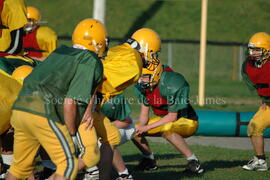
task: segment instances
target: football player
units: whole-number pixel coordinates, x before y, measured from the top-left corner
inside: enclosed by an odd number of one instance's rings
[[[118,146],[123,144],[128,141],[132,139],[135,133],[135,128],[132,120],[129,115],[131,111],[129,103],[125,98],[123,94],[118,95],[114,96],[107,101],[105,101],[101,107],[100,111],[111,120],[114,124],[119,130],[121,135],[121,141]],[[159,35],[153,30],[148,28],[142,28],[137,30],[127,42],[134,48],[139,52],[144,61],[144,66],[147,66],[153,63],[157,60],[157,55],[160,50],[161,43]],[[120,152],[117,148],[114,151],[113,164],[119,175],[118,180],[125,179],[133,179],[132,175],[129,172],[125,165]],[[89,179],[95,179],[98,173],[98,169],[94,167],[86,170],[90,172],[85,175]]]
[[[78,161],[75,154],[78,150],[79,141],[76,136],[77,130],[82,118],[87,128],[91,123],[91,112],[85,110],[93,107],[93,95],[97,87],[103,78],[103,71],[102,64],[97,55],[103,53],[106,48],[107,31],[103,24],[96,20],[91,19],[87,19],[80,22],[78,26],[83,27],[82,37],[81,42],[77,41],[72,47],[62,46],[55,50],[43,63],[36,67],[30,75],[25,79],[23,87],[13,106],[13,110],[11,120],[11,125],[15,128],[14,143],[14,157],[6,179],[19,179],[28,177],[31,173],[33,169],[33,161],[40,145],[42,145],[56,166],[56,172],[50,177],[56,179],[75,179],[78,168]]]
[[[188,137],[192,135],[196,132],[198,125],[198,117],[189,102],[189,85],[185,79],[184,76],[179,73],[175,72],[170,68],[163,66],[157,61],[147,68],[143,68],[142,74],[138,82],[135,87],[137,93],[141,101],[141,110],[139,118],[139,124],[136,128],[136,135],[133,141],[143,154],[145,156],[136,168],[139,170],[152,170],[157,169],[156,162],[152,152],[145,138],[146,135],[157,136],[162,136],[168,141],[180,152],[185,156],[188,162],[186,170],[191,172],[200,174],[204,171],[202,168],[198,159],[188,146],[183,137]],[[151,107],[156,116],[149,118],[149,113]]]
[[[40,60],[44,60],[50,53],[56,49],[57,45],[57,36],[55,32],[50,28],[45,26],[40,26],[41,15],[38,9],[34,7],[28,6],[27,9],[27,18],[28,22],[24,29],[25,29],[25,35],[23,38],[23,44],[24,50],[27,54],[27,56]]]
[[[263,132],[266,128],[270,126],[270,80],[269,76],[270,70],[270,37],[268,33],[262,32],[258,32],[251,37],[248,44],[248,55],[246,60],[242,66],[242,74],[243,78],[248,86],[252,89],[257,90],[257,94],[262,98],[262,104],[257,112],[253,117],[249,123],[247,133],[250,138],[252,144],[255,151],[255,156],[247,164],[242,167],[246,170],[265,171],[268,169],[264,150],[264,143]]]
[[[3,162],[1,168],[0,174],[0,178],[4,178],[9,167],[11,165],[13,149],[13,136],[14,132],[10,125],[11,112],[12,106],[22,86],[22,79],[28,75],[32,71],[32,67],[36,66],[37,63],[33,60],[29,58],[23,56],[7,54],[8,53],[0,53],[0,100],[0,128],[1,146],[2,144],[1,150],[1,154]]]

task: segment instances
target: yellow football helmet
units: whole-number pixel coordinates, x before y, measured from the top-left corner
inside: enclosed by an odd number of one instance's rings
[[[39,10],[37,8],[30,6],[28,6],[27,9],[27,16],[28,22],[26,26],[25,25],[25,30],[27,33],[32,31],[36,29],[38,27],[40,19],[41,19],[41,16]]]
[[[159,81],[163,70],[162,64],[159,61],[159,63],[155,68],[154,70],[150,70],[149,68],[143,68],[142,70],[141,77],[138,82],[141,88],[146,89],[151,89],[158,84]],[[142,80],[145,78],[147,78],[147,80]]]
[[[33,67],[27,65],[23,65],[18,67],[13,71],[12,76],[13,78],[17,80],[21,83],[22,83],[25,78],[32,72],[33,68]]]
[[[144,57],[145,60],[148,61],[148,64],[155,65],[159,65],[158,54],[160,52],[161,46],[161,41],[159,35],[153,30],[149,28],[142,28],[133,33],[133,34],[131,38],[137,41],[140,45],[140,52],[143,53]],[[155,68],[155,66],[150,66],[152,67],[147,66],[150,70],[154,70]]]
[[[89,18],[82,21],[77,25],[74,31],[72,36],[73,44],[82,46],[87,49],[94,52],[100,57],[102,56],[108,45],[108,35],[106,27],[99,21],[94,19]]]
[[[269,61],[270,53],[270,35],[264,32],[257,32],[259,33],[255,33],[250,39],[248,45],[248,56],[251,61],[252,59],[252,61],[257,68],[261,68],[263,64],[265,64],[268,59]]]
[[[28,6],[27,9],[27,17],[28,19],[32,19],[36,21],[36,22],[40,21],[41,17],[39,10],[37,8],[30,6]]]

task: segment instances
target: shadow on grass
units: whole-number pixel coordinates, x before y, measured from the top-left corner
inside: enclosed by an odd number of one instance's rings
[[[147,21],[149,21],[158,11],[162,6],[164,3],[164,1],[155,1],[152,5],[137,18],[133,24],[129,29],[129,31],[125,34],[124,39],[126,39],[130,37],[135,31],[143,27]]]
[[[174,153],[176,154],[170,153],[172,154],[155,154],[155,157],[157,161],[162,160],[168,160],[178,158],[180,158],[184,157],[180,154]],[[141,154],[134,154],[130,155],[124,155],[123,157],[125,162],[130,162],[137,161],[139,162],[141,160],[142,156]]]
[[[127,167],[130,171],[134,178],[134,179],[145,180],[143,179],[150,180],[162,180],[166,179],[171,180],[178,180],[182,178],[193,178],[197,177],[203,179],[204,174],[213,171],[220,169],[229,169],[237,167],[239,167],[239,168],[243,165],[247,163],[247,161],[243,160],[237,160],[233,161],[227,160],[214,160],[202,162],[202,166],[205,170],[203,174],[198,175],[193,173],[186,172],[184,171],[186,166],[187,165],[182,163],[184,162],[179,162],[179,164],[165,165],[159,165],[159,166],[158,170],[150,171],[136,171],[135,168],[137,162],[139,162],[141,155],[137,154],[138,155],[130,155],[124,156],[125,162],[128,162],[127,163]],[[167,160],[175,161],[175,159],[180,157],[180,155],[178,154],[158,154],[160,155],[156,155],[157,163],[157,165],[160,160],[168,159]],[[134,162],[134,160],[136,164],[133,164],[128,163],[129,162]],[[118,177],[116,173],[114,173],[114,177]]]
[[[248,162],[249,161],[242,161],[238,160],[234,161],[220,160],[213,160],[211,161],[203,162],[202,165],[205,169],[205,171],[212,171],[216,169],[220,169],[229,168],[238,167],[242,166]]]

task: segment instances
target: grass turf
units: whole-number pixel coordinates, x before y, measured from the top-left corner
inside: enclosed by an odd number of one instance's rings
[[[264,172],[258,172],[248,171],[242,170],[241,166],[248,162],[253,155],[253,151],[249,150],[238,150],[214,147],[215,146],[204,146],[192,145],[191,147],[193,151],[199,158],[202,164],[205,169],[204,175],[196,176],[184,173],[183,172],[185,168],[186,162],[185,158],[174,148],[170,145],[166,143],[150,142],[150,146],[155,154],[159,168],[159,169],[155,171],[145,172],[138,172],[133,170],[138,161],[141,157],[140,153],[132,143],[128,143],[124,145],[119,148],[130,171],[134,171],[132,173],[135,179],[162,180],[166,179],[171,180],[185,180],[189,179],[196,180],[228,180],[226,179],[235,180],[265,180],[269,179],[270,175],[270,171]],[[266,153],[268,157],[270,154]]]

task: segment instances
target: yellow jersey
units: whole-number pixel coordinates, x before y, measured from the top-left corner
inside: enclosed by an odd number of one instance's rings
[[[103,101],[105,101],[116,95],[120,94],[129,86],[138,81],[141,74],[142,68],[142,60],[140,54],[128,44],[124,42],[124,44],[113,47],[109,49],[107,55],[104,60],[102,60],[104,71],[104,79],[97,91],[105,95]]]
[[[4,0],[3,5],[3,7],[1,15],[1,22],[2,26],[7,27],[4,29],[2,29],[2,35],[0,38],[0,51],[2,51],[2,52],[8,49],[10,45],[11,41],[11,39],[10,32],[20,28],[24,27],[25,24],[27,24],[26,9],[25,4],[23,0]]]

